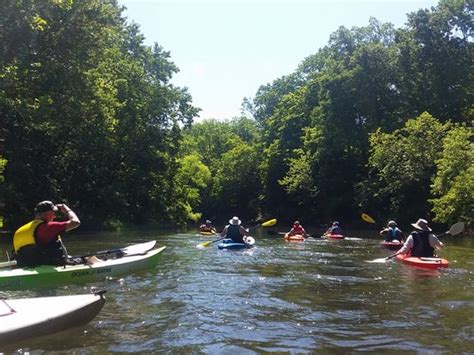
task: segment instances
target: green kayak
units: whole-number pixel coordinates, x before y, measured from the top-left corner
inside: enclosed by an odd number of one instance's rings
[[[108,259],[91,265],[55,266],[44,265],[33,268],[0,268],[0,289],[25,289],[83,283],[98,281],[103,280],[109,277],[123,275],[139,270],[147,269],[156,266],[161,252],[166,248],[165,246],[154,249],[146,249],[157,242],[148,242],[121,249],[123,251],[133,251],[133,253],[123,253],[120,257]],[[98,252],[99,258],[105,252]]]

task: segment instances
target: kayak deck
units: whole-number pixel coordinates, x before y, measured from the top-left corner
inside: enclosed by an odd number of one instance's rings
[[[416,267],[431,269],[445,268],[449,266],[448,260],[442,258],[436,257],[417,257],[402,255],[396,255],[396,259],[408,265]]]
[[[289,242],[303,242],[305,241],[305,237],[302,235],[298,234],[294,235],[289,235],[287,232],[284,237],[285,240]]]
[[[217,245],[219,249],[224,249],[235,250],[251,248],[252,247],[254,243],[254,239],[252,237],[247,237],[253,239],[250,240],[252,243],[245,244],[247,243],[239,243],[235,242],[231,239],[224,239]]]
[[[164,246],[160,248],[150,250],[139,254],[125,255],[121,257],[113,259],[109,259],[90,265],[76,265],[58,266],[44,265],[33,268],[28,268],[0,269],[0,288],[9,289],[20,289],[46,287],[71,284],[92,282],[103,280],[109,277],[121,275],[135,271],[153,267],[157,264],[160,254],[166,247]]]
[[[383,241],[380,243],[381,247],[391,250],[399,250],[403,245],[403,243],[401,242],[396,242],[392,241],[392,242]]]
[[[343,240],[345,238],[344,235],[338,234],[325,234],[323,237],[327,239],[339,240]]]
[[[37,336],[49,334],[58,332],[68,328],[84,325],[91,321],[100,311],[105,303],[104,291],[93,294],[30,298],[6,300],[0,301],[0,315],[1,319],[0,338],[0,344],[9,344],[16,341]]]

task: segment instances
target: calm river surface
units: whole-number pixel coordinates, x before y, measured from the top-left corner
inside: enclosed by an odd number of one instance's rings
[[[446,249],[440,254],[451,262],[450,267],[442,271],[425,271],[408,267],[393,261],[384,264],[368,263],[363,261],[386,256],[390,253],[382,249],[375,231],[346,233],[350,238],[343,241],[330,241],[310,238],[304,243],[287,243],[278,235],[268,235],[261,229],[256,235],[255,248],[244,251],[222,251],[213,246],[203,249],[196,248],[197,244],[210,239],[189,232],[180,234],[150,231],[89,235],[73,234],[64,238],[69,252],[75,254],[124,246],[132,243],[157,239],[159,245],[167,245],[158,266],[154,269],[95,284],[71,285],[52,290],[10,291],[0,290],[0,297],[13,298],[88,293],[93,288],[107,290],[107,302],[97,317],[87,325],[57,334],[17,343],[0,350],[4,352],[65,353],[154,353],[158,352],[175,353],[250,354],[274,352],[283,353],[342,353],[362,351],[392,353],[472,353],[474,348],[474,281],[473,236],[444,237]],[[2,253],[11,246],[4,241],[0,241]]]

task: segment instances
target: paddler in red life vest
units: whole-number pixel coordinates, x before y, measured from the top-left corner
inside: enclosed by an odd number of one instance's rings
[[[70,258],[61,240],[60,233],[72,230],[76,228],[80,225],[80,221],[76,214],[65,204],[60,204],[56,205],[49,201],[42,201],[37,204],[35,208],[35,219],[21,227],[15,232],[13,240],[14,250],[17,262],[19,266],[35,267],[41,265],[53,265],[57,266],[86,263],[92,263],[99,260],[95,256],[88,258],[85,261],[80,258]],[[68,219],[64,221],[54,221],[57,212],[61,212]]]
[[[247,239],[246,236],[249,236],[249,231],[242,226],[241,223],[240,219],[236,216],[234,216],[230,221],[229,219],[229,224],[225,226],[221,233],[221,237],[228,238],[232,239],[235,243],[246,243]]]
[[[299,221],[295,221],[291,229],[288,233],[289,236],[300,235],[302,235],[304,238],[306,235],[305,229],[302,226]]]
[[[430,233],[432,230],[429,226],[427,220],[423,219],[418,219],[416,223],[411,224],[415,229],[408,237],[403,246],[395,255],[402,254],[409,254],[415,257],[435,257],[435,249],[442,249],[444,245],[434,234]]]
[[[393,220],[390,220],[388,223],[386,228],[382,229],[379,233],[383,238],[384,236],[384,241],[389,242],[394,242],[398,241],[403,242],[405,238],[403,232],[397,227],[397,223]]]

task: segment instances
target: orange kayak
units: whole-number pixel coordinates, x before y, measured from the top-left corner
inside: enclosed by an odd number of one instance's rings
[[[305,240],[304,236],[299,234],[293,235],[290,236],[287,232],[284,237],[285,240],[289,242],[304,242]]]
[[[324,237],[328,239],[330,239],[341,240],[345,238],[343,235],[337,234],[325,234]]]
[[[402,255],[400,254],[395,257],[399,260],[408,265],[422,268],[435,269],[448,267],[449,263],[448,260],[442,258],[436,257],[415,257],[407,255]]]

